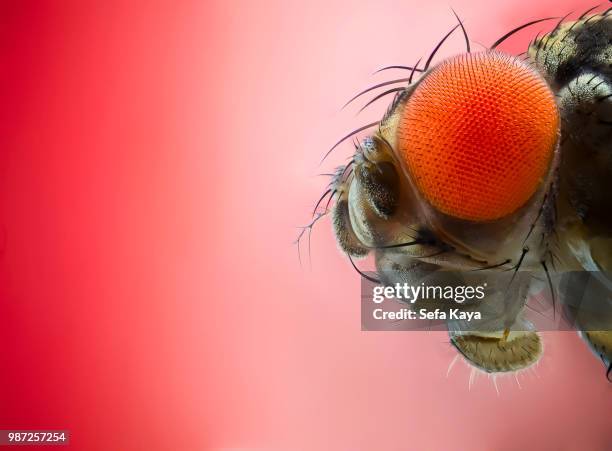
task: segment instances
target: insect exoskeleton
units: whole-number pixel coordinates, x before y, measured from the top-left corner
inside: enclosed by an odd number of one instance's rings
[[[396,94],[391,105],[373,133],[359,142],[349,164],[338,169],[326,194],[336,199],[332,206],[333,227],[340,249],[352,259],[372,254],[381,284],[416,283],[436,277],[481,283],[488,280],[487,296],[481,303],[486,312],[484,320],[470,325],[448,322],[452,345],[473,365],[487,372],[517,371],[536,362],[542,353],[540,338],[523,314],[530,291],[547,280],[553,303],[555,299],[551,273],[566,270],[606,271],[612,267],[612,107],[612,15],[609,10],[597,14],[590,11],[573,21],[560,20],[551,32],[535,39],[524,54],[515,57],[498,51],[496,47],[513,33],[539,21],[530,22],[505,35],[488,50],[473,53],[462,22],[447,34],[421,67],[398,66],[411,72],[407,85],[384,92]],[[609,366],[611,314],[605,330],[594,332],[587,316],[579,324],[587,341]],[[439,46],[460,26],[466,38],[466,52],[432,64]],[[368,125],[347,136],[343,140],[365,130]]]

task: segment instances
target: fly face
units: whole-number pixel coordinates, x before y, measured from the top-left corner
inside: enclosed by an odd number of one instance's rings
[[[599,187],[584,190],[584,175],[596,174],[600,183],[610,183],[612,142],[607,117],[594,119],[592,112],[582,118],[586,126],[575,117],[581,109],[607,111],[611,99],[610,70],[612,26],[606,12],[598,16],[591,40],[595,61],[600,63],[590,82],[598,79],[597,94],[583,86],[586,81],[581,69],[572,77],[570,67],[582,67],[579,62],[568,60],[566,48],[580,49],[581,36],[589,33],[589,17],[581,17],[574,27],[561,24],[535,44],[524,59],[493,50],[471,54],[466,34],[468,53],[454,56],[429,69],[433,54],[422,69],[412,68],[408,87],[394,90],[397,95],[375,132],[360,142],[349,165],[339,168],[327,193],[336,200],[331,210],[334,230],[340,248],[352,259],[374,254],[378,276],[383,284],[402,282],[417,284],[445,271],[468,275],[471,283],[484,282],[492,274],[504,273],[490,289],[483,304],[490,310],[486,321],[468,326],[449,323],[452,344],[475,366],[489,372],[515,371],[535,363],[541,354],[541,341],[531,325],[522,318],[522,311],[534,282],[533,271],[539,271],[550,282],[550,271],[556,264],[567,269],[579,266],[580,252],[572,248],[572,241],[583,246],[590,231],[603,229],[609,235],[609,198],[596,194]],[[590,214],[590,228],[576,207],[587,203]],[[598,163],[588,162],[583,148],[596,153]],[[518,270],[529,270],[527,277],[516,277]],[[556,41],[564,37],[569,41],[565,48]],[[582,179],[572,171],[577,167],[583,171]],[[417,70],[422,72],[418,80],[411,82]],[[580,149],[571,153],[569,145]],[[609,260],[608,253],[599,261]]]

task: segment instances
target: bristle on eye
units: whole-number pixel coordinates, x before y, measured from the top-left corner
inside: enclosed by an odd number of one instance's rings
[[[558,137],[559,115],[554,96],[546,82],[533,70],[517,58],[494,51],[465,54],[448,59],[435,68],[420,82],[407,103],[398,126],[399,154],[417,188],[433,207],[450,216],[479,222],[499,219],[519,209],[535,192],[548,172]]]

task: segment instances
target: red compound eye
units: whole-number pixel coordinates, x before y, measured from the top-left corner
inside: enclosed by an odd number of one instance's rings
[[[516,58],[496,52],[458,55],[445,61],[431,71],[416,88],[406,106],[398,126],[399,153],[417,187],[426,199],[437,209],[450,216],[473,221],[487,221],[501,218],[517,210],[533,195],[548,172],[558,137],[559,115],[553,94],[545,81],[531,68]]]

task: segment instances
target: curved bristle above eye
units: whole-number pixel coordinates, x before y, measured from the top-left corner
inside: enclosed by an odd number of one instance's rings
[[[532,21],[517,27],[504,35],[491,45],[490,49],[492,50],[496,49],[499,45],[511,36],[521,30],[535,24],[554,19],[558,19],[558,17],[550,17],[546,18]]]
[[[462,29],[464,36],[466,44],[466,52],[471,54],[471,50],[469,38],[466,30],[463,23],[455,11],[451,8],[452,11],[460,25]]]
[[[451,36],[454,31],[462,25],[461,23],[455,26],[444,36],[431,53],[426,62],[424,68],[424,73],[428,70],[430,65],[433,60],[433,59],[438,51],[447,39]]]
[[[496,52],[486,52],[461,55],[444,61],[422,80],[410,97],[398,125],[399,153],[415,185],[430,204],[443,213],[454,217],[475,221],[490,221],[506,216],[525,204],[540,185],[548,170],[557,140],[559,123],[559,116],[553,94],[544,80],[528,66],[517,58]]]
[[[418,68],[414,67],[399,65],[392,65],[390,66],[386,66],[382,68],[375,71],[374,74],[380,73],[380,72],[393,69],[397,69],[414,71],[423,72],[423,70]]]

